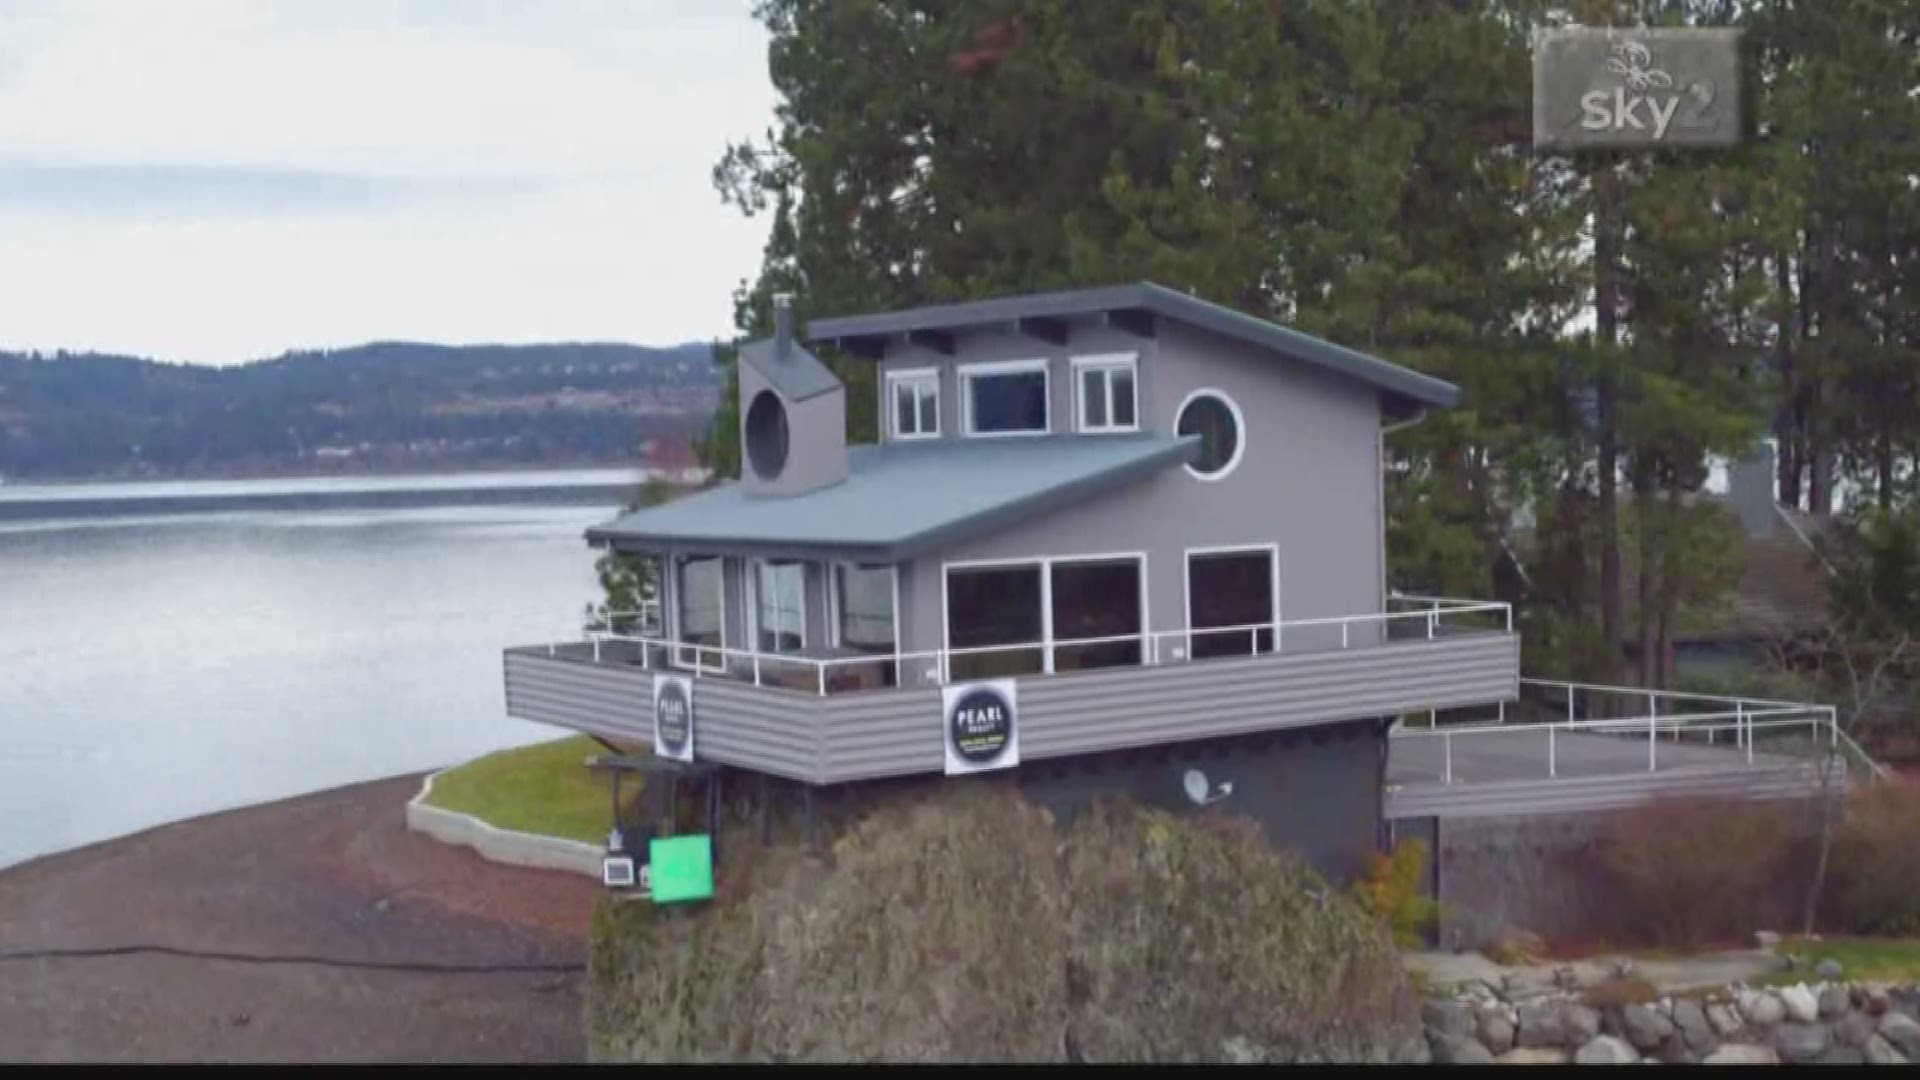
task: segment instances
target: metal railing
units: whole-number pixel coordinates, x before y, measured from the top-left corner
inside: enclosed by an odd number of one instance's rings
[[[1425,727],[1396,722],[1391,732],[1393,738],[1437,740],[1441,744],[1440,783],[1455,784],[1455,741],[1540,734],[1545,777],[1559,777],[1563,737],[1574,735],[1645,740],[1647,772],[1657,772],[1661,766],[1661,744],[1690,740],[1709,747],[1725,745],[1732,763],[1778,765],[1781,749],[1793,750],[1792,738],[1805,733],[1801,747],[1816,750],[1823,745],[1835,753],[1850,755],[1873,776],[1887,776],[1886,770],[1872,759],[1838,726],[1836,709],[1830,705],[1522,678],[1521,688],[1547,691],[1547,701],[1521,701],[1531,708],[1564,707],[1564,714],[1545,721],[1529,722],[1510,719],[1522,710],[1500,702],[1497,720],[1441,724],[1431,712]],[[1756,741],[1787,736],[1763,757],[1756,757]],[[1582,717],[1581,704],[1604,715]],[[1671,752],[1668,761],[1699,762],[1693,754],[1677,760]],[[1503,775],[1500,780],[1526,779],[1522,776]],[[1629,705],[1624,712],[1614,706]]]
[[[1424,597],[1393,597],[1393,601],[1418,605],[1415,610],[1235,625],[902,652],[880,652],[841,656],[818,656],[741,649],[608,629],[622,620],[641,617],[640,612],[604,612],[583,631],[596,662],[603,662],[608,644],[636,646],[641,667],[667,666],[700,677],[725,678],[763,686],[789,671],[811,672],[799,681],[821,696],[834,690],[832,673],[851,668],[893,664],[897,683],[913,664],[920,683],[941,686],[953,680],[954,660],[968,657],[1038,653],[1039,671],[1007,673],[1011,675],[1057,674],[1055,659],[1064,651],[1111,645],[1138,644],[1137,660],[1099,667],[1151,666],[1209,658],[1194,656],[1194,643],[1230,643],[1220,657],[1328,652],[1360,648],[1393,640],[1432,639],[1454,632],[1513,628],[1511,606],[1507,603]],[[560,645],[548,645],[548,654],[557,654]]]

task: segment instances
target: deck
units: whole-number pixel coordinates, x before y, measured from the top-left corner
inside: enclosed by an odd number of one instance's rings
[[[1017,676],[1020,753],[1023,762],[1368,718],[1476,706],[1514,698],[1518,680],[1518,637],[1505,630],[1464,630],[1408,640],[1374,641],[1305,651],[1165,662]],[[699,758],[818,785],[938,772],[944,769],[942,690],[937,684],[875,689],[836,689],[829,680],[812,689],[674,670],[694,678],[695,752]],[[648,656],[593,642],[508,649],[503,660],[507,711],[510,716],[580,730],[634,745],[652,742],[652,683],[659,670]]]
[[[1538,682],[1522,679],[1523,701],[1510,711],[1503,707],[1499,721],[1395,727],[1390,739],[1385,808],[1387,818],[1500,816],[1618,809],[1661,797],[1791,798],[1807,796],[1817,789],[1832,747],[1842,750],[1837,773],[1843,783],[1849,763],[1877,770],[1835,727],[1832,709],[1825,706]],[[1610,706],[1603,718],[1585,719],[1576,704]],[[1559,699],[1550,708],[1566,712],[1543,719],[1542,692]],[[1643,709],[1638,716],[1621,707],[1629,702]]]

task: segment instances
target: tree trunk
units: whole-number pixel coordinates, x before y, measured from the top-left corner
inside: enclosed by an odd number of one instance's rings
[[[1659,577],[1656,566],[1650,527],[1652,495],[1643,479],[1637,479],[1634,486],[1634,504],[1636,516],[1637,608],[1639,686],[1650,688],[1658,685],[1658,652],[1655,625],[1659,606],[1657,585]]]
[[[1594,176],[1595,206],[1596,330],[1601,349],[1601,366],[1597,388],[1597,459],[1598,509],[1601,535],[1600,606],[1608,669],[1602,676],[1607,682],[1617,679],[1624,636],[1617,480],[1619,449],[1615,404],[1614,351],[1618,342],[1618,289],[1617,266],[1620,222],[1616,198],[1616,181],[1610,160]]]

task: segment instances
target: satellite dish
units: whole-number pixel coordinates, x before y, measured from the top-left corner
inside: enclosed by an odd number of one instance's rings
[[[1203,805],[1207,802],[1212,786],[1206,775],[1201,770],[1189,768],[1185,772],[1183,778],[1184,790],[1189,799],[1197,805]]]

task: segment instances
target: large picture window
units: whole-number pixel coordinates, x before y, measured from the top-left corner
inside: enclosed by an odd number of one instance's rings
[[[755,561],[754,568],[755,649],[763,653],[797,653],[806,647],[806,630],[805,577],[803,563],[787,561]]]
[[[1049,429],[1048,395],[1049,389],[1047,360],[997,362],[966,366],[959,369],[963,397],[965,433],[978,436],[1045,434]]]
[[[946,576],[949,649],[956,650],[949,658],[949,679],[958,680],[1038,673],[1044,670],[1044,649],[1038,644],[1044,640],[1041,595],[1041,564],[949,569]],[[1023,646],[993,650],[991,646]]]
[[[1014,565],[956,566],[946,568],[947,637],[950,648],[948,675],[955,680],[1141,664],[1144,626],[1142,557],[1128,555],[1045,559]]]
[[[681,666],[718,671],[725,669],[724,608],[725,589],[722,558],[717,557],[682,557],[675,562],[674,598],[676,638],[684,646],[702,646],[698,648],[675,648],[675,662]]]

